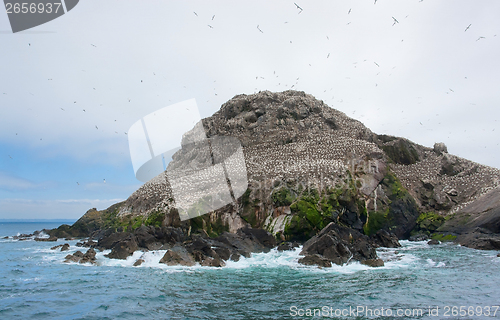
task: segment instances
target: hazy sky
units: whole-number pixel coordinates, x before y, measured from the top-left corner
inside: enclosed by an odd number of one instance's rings
[[[374,132],[402,136],[422,145],[432,147],[435,142],[446,142],[449,152],[474,161],[499,168],[500,74],[500,2],[496,0],[472,1],[389,0],[367,1],[296,1],[302,11],[291,1],[194,1],[84,0],[62,17],[24,32],[12,34],[5,9],[0,9],[0,183],[0,218],[78,218],[90,207],[101,209],[126,198],[142,184],[134,176],[125,132],[142,117],[168,105],[195,98],[202,117],[210,116],[223,103],[237,94],[248,94],[262,90],[281,91],[291,88],[309,93],[333,107],[362,122]]]

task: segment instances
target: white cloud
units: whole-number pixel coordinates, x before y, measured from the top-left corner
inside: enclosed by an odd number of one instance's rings
[[[125,199],[73,199],[51,200],[12,199],[0,199],[0,219],[11,219],[14,217],[17,219],[79,219],[85,212],[91,208],[96,208],[100,210],[107,208],[112,205]]]

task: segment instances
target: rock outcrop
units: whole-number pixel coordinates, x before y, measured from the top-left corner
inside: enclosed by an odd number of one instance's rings
[[[465,245],[487,248],[479,239],[494,238],[499,232],[500,200],[500,170],[475,163],[451,154],[443,143],[436,143],[433,148],[421,146],[403,138],[375,134],[358,121],[305,93],[290,90],[278,93],[265,91],[249,95],[238,95],[221,106],[220,110],[201,122],[207,138],[233,137],[241,142],[249,188],[241,197],[233,198],[225,206],[190,220],[181,221],[170,181],[164,172],[142,186],[125,201],[100,211],[91,209],[72,226],[65,225],[47,232],[53,237],[88,237],[99,242],[96,247],[111,249],[110,257],[124,259],[137,249],[153,250],[161,248],[166,249],[189,239],[194,241],[193,234],[225,244],[231,255],[247,255],[251,252],[266,250],[276,243],[256,230],[264,229],[280,242],[304,242],[314,237],[327,226],[332,224],[346,227],[357,235],[368,236],[369,249],[361,252],[331,233],[321,241],[334,244],[338,251],[325,254],[313,250],[304,257],[303,262],[316,264],[345,263],[346,259],[357,259],[375,265],[379,264],[369,252],[376,246],[397,246],[397,239],[379,230],[392,233],[399,239],[429,237],[438,232],[455,237]],[[206,154],[198,153],[190,142],[196,133],[194,129],[183,136],[183,148],[173,155],[169,168],[181,168],[185,170],[211,165]],[[193,242],[189,253],[195,262],[218,266],[227,254],[203,249],[198,242]],[[417,221],[422,214],[428,212],[443,218],[432,221]],[[171,239],[160,234],[169,227],[183,240]],[[176,261],[183,257],[170,253],[165,261]],[[208,173],[205,178],[209,180],[213,178]],[[354,258],[347,258],[350,251]],[[475,232],[476,236],[464,236]]]

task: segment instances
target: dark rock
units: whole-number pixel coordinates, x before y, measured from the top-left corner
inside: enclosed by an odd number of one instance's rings
[[[97,247],[98,243],[99,242],[94,241],[89,239],[89,240],[81,242],[76,243],[76,246],[81,247],[93,248]]]
[[[409,241],[424,241],[429,239],[429,236],[427,234],[421,233],[420,233],[410,236]]]
[[[160,261],[160,263],[163,263],[168,265],[169,266],[181,265],[184,266],[194,266],[195,262],[191,256],[184,247],[180,246],[181,245],[177,245],[172,248],[173,249],[168,250]]]
[[[369,259],[361,261],[361,265],[362,264],[372,267],[380,267],[384,266],[384,263],[382,259]]]
[[[237,262],[240,260],[241,256],[239,253],[233,253],[232,255],[231,253],[230,260]]]
[[[55,250],[61,248],[62,248],[63,245],[61,244],[62,245],[58,245],[50,248],[51,250]]]
[[[136,239],[134,235],[130,233],[126,232],[119,232],[115,233],[112,233],[100,239],[98,243],[97,247],[103,249],[111,249],[112,251],[106,256],[109,258],[121,259],[125,259],[139,249],[135,239]]]
[[[69,254],[69,255],[66,256],[64,262],[67,263],[72,262],[76,262],[76,263],[80,261],[81,258],[74,255]]]
[[[83,256],[79,262],[82,263],[90,263],[95,264],[96,257],[95,259],[96,254],[95,250],[92,248],[91,248],[87,250],[87,251]]]
[[[133,265],[134,266],[140,266],[144,261],[143,259],[139,259],[135,261]]]
[[[382,229],[383,230],[380,230],[375,234],[371,236],[372,242],[375,245],[381,247],[394,248],[401,247],[401,246],[396,235],[392,234],[387,231]]]
[[[61,251],[68,251],[70,247],[70,245],[66,243],[63,245],[62,244]]]
[[[10,237],[7,236],[5,236],[1,239],[8,239]]]
[[[37,238],[33,239],[36,241],[45,242],[53,242],[57,241],[58,238],[54,236],[50,236],[49,238]]]
[[[426,243],[429,245],[439,245],[440,243],[440,241],[433,239],[429,241]]]
[[[500,252],[498,255],[497,253],[497,257],[500,257]]]
[[[296,242],[285,242],[281,244],[277,247],[277,250],[281,252],[282,251],[292,250],[297,247],[299,247],[299,244]]]
[[[270,249],[276,247],[276,240],[274,236],[270,233],[263,229],[259,229],[253,228],[247,226],[243,228],[242,228],[237,231],[237,233],[241,235],[243,234],[249,237],[253,240],[263,245],[265,248]]]
[[[225,263],[221,260],[216,258],[208,257],[201,262],[201,266],[216,267],[221,267],[225,266]]]
[[[73,253],[73,256],[80,258],[81,258],[85,255],[80,251],[75,251],[77,252]]]
[[[311,256],[318,255],[322,258],[330,262],[340,265],[347,263],[351,260],[358,261],[369,259],[376,259],[377,255],[375,249],[370,243],[370,238],[355,230],[337,225],[332,222],[304,244],[300,255]],[[317,257],[313,257],[308,260],[300,260],[309,262],[317,260]]]
[[[478,227],[470,232],[458,236],[455,241],[459,243],[460,245],[475,249],[486,250],[500,250],[500,234],[492,233],[490,230]]]
[[[331,267],[332,265],[330,261],[322,256],[318,254],[311,254],[313,255],[308,255],[298,260],[299,263],[305,265],[316,265],[320,267]]]

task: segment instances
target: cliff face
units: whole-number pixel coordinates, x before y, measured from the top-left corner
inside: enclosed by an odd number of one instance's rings
[[[181,221],[175,206],[175,200],[166,174],[161,174],[143,185],[124,202],[102,212],[109,227],[133,228],[145,224],[180,227],[191,232],[201,228],[213,236],[225,231],[233,232],[246,225],[267,229],[279,238],[290,240],[307,240],[331,222],[355,229],[366,234],[372,234],[381,229],[391,230],[400,238],[407,238],[415,227],[424,231],[435,231],[440,225],[428,230],[418,219],[421,213],[430,212],[441,217],[453,217],[483,198],[487,194],[499,186],[500,171],[448,154],[444,144],[436,144],[434,148],[426,148],[405,139],[373,133],[360,122],[302,92],[292,91],[273,93],[267,91],[249,95],[239,95],[228,101],[212,116],[202,120],[207,137],[230,136],[239,139],[242,145],[248,180],[248,189],[242,196],[222,208],[194,219]],[[203,157],[199,157],[187,148],[183,148],[175,155],[169,167],[188,167],[203,164]],[[446,230],[452,232],[459,230],[453,226]],[[474,214],[481,215],[480,208]]]

